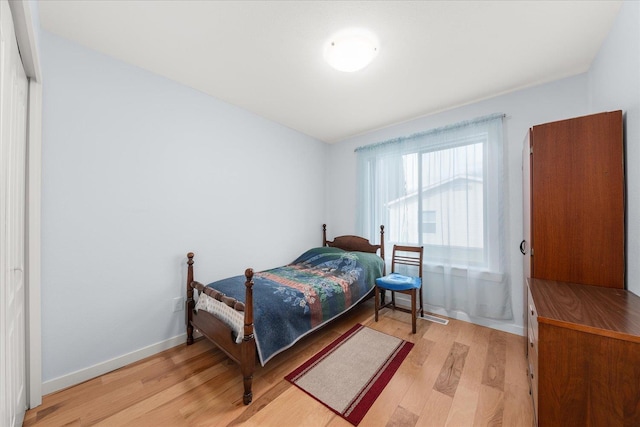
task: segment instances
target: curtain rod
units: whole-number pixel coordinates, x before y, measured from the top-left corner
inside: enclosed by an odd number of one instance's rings
[[[403,142],[404,141],[438,133],[449,130],[493,120],[506,117],[506,114],[502,113],[494,113],[494,114],[483,116],[473,119],[452,124],[428,130],[415,133],[407,136],[403,136],[394,138],[376,143],[371,144],[358,147],[353,151],[356,152],[376,148],[385,145]]]

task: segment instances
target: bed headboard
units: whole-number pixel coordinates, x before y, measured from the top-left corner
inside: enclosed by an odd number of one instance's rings
[[[384,225],[380,225],[380,244],[376,245],[371,244],[369,240],[359,236],[350,235],[338,236],[332,241],[328,241],[326,237],[326,224],[323,224],[323,246],[336,247],[348,251],[355,251],[372,253],[376,253],[380,249],[380,257],[384,259]]]

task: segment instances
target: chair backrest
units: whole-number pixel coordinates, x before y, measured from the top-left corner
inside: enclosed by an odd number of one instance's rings
[[[424,248],[421,246],[412,246],[394,245],[391,265],[392,273],[396,272],[396,265],[399,264],[403,265],[414,266],[418,268],[419,276],[422,280],[422,270]]]

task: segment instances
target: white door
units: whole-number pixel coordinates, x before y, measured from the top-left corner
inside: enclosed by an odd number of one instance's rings
[[[19,53],[15,36],[10,8],[6,0],[0,0],[0,184],[0,403],[1,407],[0,426],[21,426],[26,409],[25,326],[26,321],[25,304],[25,203],[27,80]]]

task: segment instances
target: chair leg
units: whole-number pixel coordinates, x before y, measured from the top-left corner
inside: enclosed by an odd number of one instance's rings
[[[411,290],[411,305],[412,325],[412,333],[415,334],[416,332],[416,297],[417,297],[416,293],[416,289]]]
[[[375,298],[374,296],[375,304],[375,312],[374,319],[376,323],[378,320],[379,301],[380,295],[380,291],[378,287],[379,286],[375,286]]]
[[[424,317],[423,299],[423,298],[422,285],[418,291],[421,294],[419,295],[420,301],[420,317]]]

